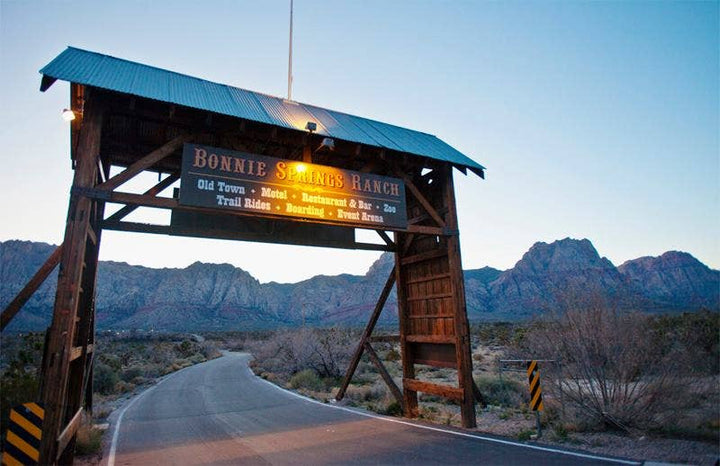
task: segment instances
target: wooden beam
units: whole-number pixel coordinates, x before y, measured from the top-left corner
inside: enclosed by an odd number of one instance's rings
[[[184,143],[189,141],[195,136],[191,134],[185,134],[178,136],[134,163],[122,172],[109,179],[109,180],[97,186],[97,188],[102,190],[111,191],[128,181],[141,172],[148,169],[160,161],[174,153],[177,149],[181,148]]]
[[[180,178],[179,174],[173,173],[142,194],[148,196],[156,196]],[[125,206],[110,216],[104,221],[112,222],[120,220],[128,215],[138,208],[138,206]]]
[[[408,224],[415,225],[413,224],[418,224],[429,219],[432,219],[430,215],[426,213],[422,213],[415,217],[413,217],[408,219]],[[441,208],[443,209],[437,209],[438,214],[443,215],[447,213],[447,209],[445,208]]]
[[[72,347],[70,351],[70,361],[73,361],[83,355],[83,351],[86,354],[92,353],[94,350],[94,344],[90,344],[84,347],[82,346]]]
[[[420,392],[460,401],[464,400],[464,393],[463,389],[456,387],[441,385],[415,379],[411,379],[405,378],[403,382],[404,387],[415,392]]]
[[[420,234],[438,236],[444,236],[450,234],[445,228],[425,226],[415,225],[408,225],[405,229],[406,232]]]
[[[371,316],[364,330],[359,343],[353,355],[340,388],[336,396],[337,401],[342,400],[356,369],[365,348],[365,344],[372,333],[382,311],[385,303],[395,283],[395,269],[391,270]]]
[[[382,230],[375,230],[378,234],[385,242],[388,246],[394,249],[396,246],[395,244],[386,232]]]
[[[450,273],[441,273],[439,274],[430,276],[420,277],[411,280],[407,280],[408,285],[409,284],[422,283],[448,278],[450,278]]]
[[[445,222],[440,215],[415,185],[409,177],[408,175],[398,168],[394,166],[394,170],[397,175],[402,178],[405,183],[405,185],[432,218],[441,228],[445,226]]]
[[[148,195],[122,192],[101,190],[96,188],[73,188],[72,193],[92,199],[105,201],[107,202],[149,207],[168,209],[172,209],[180,207],[178,199],[153,196]]]
[[[107,230],[144,233],[168,235],[179,236],[202,237],[212,237],[213,233],[212,229],[181,227],[169,225],[148,224],[144,223],[123,221],[111,221],[107,220],[102,223],[102,228]],[[322,245],[325,247],[339,247],[343,249],[350,249],[389,252],[393,251],[386,246],[381,244],[355,242],[347,246]],[[256,241],[249,239],[238,239],[242,241]]]
[[[80,408],[75,414],[60,434],[57,439],[57,446],[58,444],[57,453],[56,460],[57,460],[75,435],[79,428],[81,424],[83,409],[84,408]],[[47,434],[44,431],[43,434]]]
[[[46,261],[24,287],[6,307],[0,316],[0,332],[4,329],[23,306],[37,290],[52,272],[60,261],[62,253],[62,244],[57,247]]]
[[[83,350],[83,346],[78,346],[80,347],[72,347],[70,351],[70,355],[69,357],[70,361],[73,361],[78,358],[82,356]]]
[[[378,336],[371,336],[369,339],[370,342],[399,342],[400,340],[400,335],[380,335]]]
[[[447,252],[440,249],[435,250],[431,250],[426,252],[416,254],[411,256],[407,256],[401,259],[401,265],[407,265],[428,260],[444,257],[447,255]]]
[[[115,222],[105,221],[102,225],[103,229],[106,230],[143,233],[170,235],[172,234],[172,228],[168,225],[147,224],[135,222]]]
[[[448,344],[456,344],[456,339],[454,336],[440,335],[408,335],[406,338],[407,342],[416,343],[425,343]]]
[[[408,301],[422,301],[431,299],[435,299],[450,298],[454,296],[452,293],[435,293],[437,294],[432,294],[414,297],[410,297],[409,296]]]
[[[403,398],[402,393],[382,363],[382,362],[368,340],[364,343],[365,350],[393,395],[400,406],[403,404]]]

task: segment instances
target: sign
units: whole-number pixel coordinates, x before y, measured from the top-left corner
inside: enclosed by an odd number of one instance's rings
[[[42,436],[42,427],[44,416],[44,409],[37,403],[31,402],[17,406],[10,411],[10,417],[6,437],[5,450],[3,454],[2,465],[33,465],[38,464],[39,458],[40,443]]]
[[[181,205],[241,211],[379,228],[406,228],[407,222],[404,183],[399,179],[291,160],[287,160],[194,144],[184,144],[179,201]]]
[[[544,411],[541,389],[539,379],[539,372],[538,365],[536,360],[532,360],[527,362],[527,372],[530,390],[530,409],[534,411]]]

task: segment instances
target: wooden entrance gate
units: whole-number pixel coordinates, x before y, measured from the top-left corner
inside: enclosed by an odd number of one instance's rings
[[[92,368],[95,328],[95,296],[98,256],[103,230],[112,230],[387,251],[395,253],[395,265],[366,328],[338,396],[342,398],[361,356],[366,351],[400,402],[406,417],[418,415],[418,391],[448,398],[460,403],[464,427],[475,427],[474,391],[452,168],[483,174],[483,168],[435,137],[361,118],[274,98],[70,47],[41,71],[43,92],[58,79],[70,82],[71,108],[77,116],[71,127],[71,158],[74,171],[64,241],[1,315],[3,329],[54,268],[60,266],[52,323],[48,333],[42,372],[45,415],[40,457],[42,464],[72,463],[75,437],[83,410],[92,408]],[[194,145],[196,169],[201,165],[203,148],[220,147],[227,154],[245,153],[249,159],[235,157],[226,167],[237,175],[241,159],[251,163],[306,164],[318,175],[298,175],[297,182],[327,187],[330,173],[356,191],[351,198],[337,192],[326,198],[312,198],[329,208],[321,219],[309,206],[284,215],[279,206],[254,198],[247,209],[210,207],[199,201],[183,202],[182,187],[188,183],[183,163],[187,164],[188,144]],[[394,285],[398,294],[399,334],[403,371],[402,389],[396,386],[372,347],[374,326]],[[402,219],[390,221],[381,215],[362,216],[345,205],[343,215],[327,206],[364,198],[400,195],[396,183],[407,193],[400,208]],[[456,368],[458,385],[438,385],[416,379],[415,364]],[[127,215],[141,207],[172,210],[171,224],[144,224],[127,221]],[[119,187],[143,172],[158,173],[158,183],[143,193],[123,192]],[[363,243],[354,239],[355,228],[376,230],[382,243]],[[163,197],[159,194],[182,179],[180,196]],[[123,206],[111,215],[104,215],[108,203]],[[111,177],[111,167],[122,170]]]

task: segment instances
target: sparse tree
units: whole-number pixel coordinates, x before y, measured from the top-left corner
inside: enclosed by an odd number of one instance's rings
[[[523,353],[539,359],[553,359],[556,363],[543,365],[544,391],[555,400],[563,400],[570,408],[570,414],[590,425],[600,425],[628,430],[632,428],[644,429],[657,425],[670,408],[683,403],[688,381],[683,377],[679,365],[681,359],[672,349],[668,350],[654,336],[648,315],[634,312],[621,312],[608,305],[602,297],[595,296],[591,299],[585,298],[580,305],[567,302],[563,313],[534,322],[522,340]]]

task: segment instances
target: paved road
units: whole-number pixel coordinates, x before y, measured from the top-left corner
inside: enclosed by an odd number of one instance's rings
[[[254,376],[247,366],[249,355],[232,353],[221,358],[180,371],[135,398],[123,409],[115,423],[112,450],[108,458],[108,466],[161,464],[192,465],[240,465],[403,464],[422,465],[437,464],[460,465],[468,464],[566,465],[602,465],[629,464],[596,457],[532,448],[499,439],[489,439],[468,431],[463,435],[437,428],[422,427],[396,418],[380,418],[311,401],[280,389]]]

